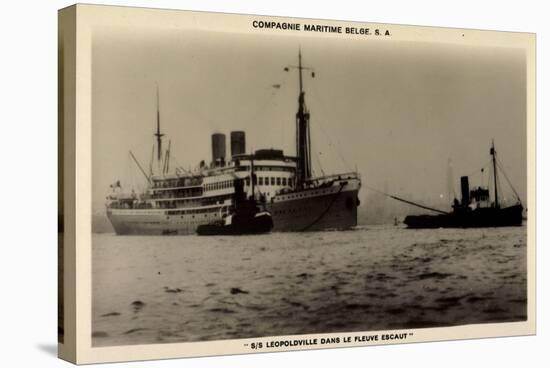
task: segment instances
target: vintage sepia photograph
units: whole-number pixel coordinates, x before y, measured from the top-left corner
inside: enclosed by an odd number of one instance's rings
[[[339,37],[337,28],[304,28],[304,24],[324,24],[302,19],[301,25],[283,24],[276,18],[246,16],[250,32],[221,32],[203,27],[181,29],[176,26],[97,25],[91,30],[91,347],[200,342],[280,336],[386,331],[388,339],[405,342],[406,330],[528,321],[528,224],[530,220],[528,193],[528,66],[525,48],[462,43],[463,33],[456,42],[394,39],[392,26],[355,26],[346,37]]]

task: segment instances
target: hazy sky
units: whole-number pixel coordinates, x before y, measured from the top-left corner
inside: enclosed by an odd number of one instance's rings
[[[128,156],[131,149],[145,167],[150,159],[156,115],[156,84],[160,92],[161,128],[166,135],[165,144],[171,139],[172,155],[184,168],[195,167],[201,159],[211,160],[210,133],[246,130],[247,151],[268,147],[283,148],[286,154],[295,155],[295,115],[297,107],[298,81],[296,71],[284,72],[283,67],[297,64],[298,47],[302,47],[303,63],[315,69],[315,78],[305,77],[306,102],[311,112],[312,157],[315,173],[334,173],[358,169],[366,185],[431,201],[448,191],[448,162],[451,157],[457,191],[459,176],[476,173],[471,185],[480,185],[480,168],[490,160],[489,147],[493,138],[503,166],[525,203],[526,197],[526,83],[525,56],[522,50],[379,40],[367,37],[353,40],[291,36],[275,36],[169,30],[103,29],[94,31],[92,112],[93,130],[93,203],[96,210],[102,206],[110,184],[118,179],[124,183],[144,184],[143,178]],[[364,187],[359,195],[364,200],[370,191]]]

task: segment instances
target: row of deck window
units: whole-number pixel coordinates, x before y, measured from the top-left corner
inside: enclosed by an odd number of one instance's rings
[[[216,190],[224,189],[232,187],[233,183],[231,180],[221,182],[217,183],[206,184],[205,187],[204,185],[205,191]]]
[[[222,203],[225,200],[231,198],[231,194],[224,194],[226,195],[221,195],[210,197],[203,198],[199,200],[175,200],[161,201],[157,201],[157,208],[175,208],[183,206],[187,206],[196,205],[204,206],[218,204]]]
[[[183,178],[167,180],[155,180],[153,183],[153,188],[172,188],[177,187],[196,186],[201,184],[202,182],[201,178],[195,177],[191,178]]]
[[[151,197],[153,199],[172,198],[195,197],[202,195],[202,190],[199,188],[187,188],[185,189],[180,189],[160,191],[155,192]]]
[[[271,177],[255,176],[255,185],[266,186],[292,186],[292,182],[291,178],[281,177]],[[208,184],[204,185],[205,191],[218,190],[229,188],[233,187],[233,182],[230,180],[222,182]],[[250,176],[245,178],[247,187],[251,185],[251,181]]]
[[[255,179],[256,179],[254,184],[257,185],[264,186],[262,185],[269,186],[267,185],[276,186],[292,186],[292,182],[291,178],[281,177],[268,177],[256,176]],[[246,181],[247,186],[251,186],[251,181],[249,176],[248,178],[247,176]]]
[[[282,166],[271,166],[255,165],[253,169],[257,172],[262,171],[278,171],[291,172],[295,172],[295,168],[294,167]],[[246,165],[244,166],[240,166],[235,170],[238,171],[250,171],[250,166]]]

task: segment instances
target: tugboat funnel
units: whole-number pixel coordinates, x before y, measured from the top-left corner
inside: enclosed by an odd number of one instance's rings
[[[462,203],[460,203],[464,206],[468,206],[470,203],[469,179],[468,176],[462,176],[461,179],[461,187]]]

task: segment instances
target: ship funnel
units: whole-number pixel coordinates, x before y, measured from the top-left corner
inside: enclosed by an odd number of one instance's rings
[[[461,179],[461,189],[462,201],[461,205],[466,206],[470,204],[470,197],[469,184],[469,180],[468,176],[462,176]]]
[[[230,134],[230,141],[231,155],[232,157],[236,155],[243,154],[245,153],[245,132],[243,131],[232,131]]]
[[[226,143],[225,134],[220,133],[212,134],[212,161],[214,165],[218,165],[225,161],[226,153]]]

